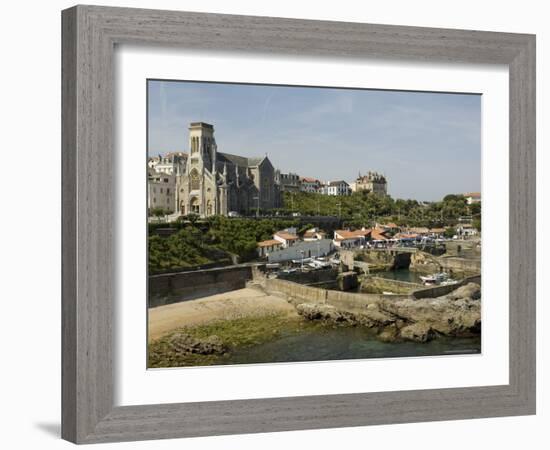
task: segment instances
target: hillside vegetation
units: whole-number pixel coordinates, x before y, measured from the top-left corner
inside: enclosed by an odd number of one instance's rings
[[[466,198],[462,195],[451,194],[436,202],[420,202],[416,200],[393,199],[392,197],[363,192],[355,192],[348,196],[332,196],[313,193],[299,192],[284,192],[283,199],[284,206],[283,212],[299,212],[303,215],[327,215],[343,217],[350,226],[371,226],[377,221],[392,221],[399,225],[434,227],[454,225],[459,217],[469,215],[479,216],[481,210],[481,204],[467,205]]]

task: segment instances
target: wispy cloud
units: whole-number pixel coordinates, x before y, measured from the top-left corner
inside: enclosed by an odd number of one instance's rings
[[[268,153],[274,165],[282,169],[326,180],[340,178],[352,181],[359,171],[375,170],[384,171],[389,180],[389,187],[391,195],[407,198],[436,199],[450,192],[474,191],[480,189],[481,131],[481,105],[479,96],[381,91],[326,89],[178,82],[155,82],[149,86],[149,152],[153,154],[176,150],[187,150],[188,126],[190,121],[202,120],[214,124],[219,150],[253,156]]]

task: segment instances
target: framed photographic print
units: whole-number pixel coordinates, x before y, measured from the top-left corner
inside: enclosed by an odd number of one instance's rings
[[[63,10],[63,438],[82,443],[275,431],[527,414],[535,413],[535,37],[530,35],[86,6]]]

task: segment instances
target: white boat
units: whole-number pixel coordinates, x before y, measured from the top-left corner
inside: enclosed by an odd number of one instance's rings
[[[420,279],[426,284],[430,285],[431,284],[440,284],[445,281],[448,280],[448,274],[443,272],[439,273],[435,273],[427,276],[420,276]]]
[[[312,263],[317,267],[322,268],[326,268],[331,266],[331,264],[330,263],[320,259],[315,259]]]
[[[458,281],[456,280],[448,279],[441,282],[440,285],[453,285],[458,283]]]

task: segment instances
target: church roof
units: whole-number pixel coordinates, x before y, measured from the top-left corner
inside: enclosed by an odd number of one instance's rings
[[[258,165],[265,157],[246,157],[219,152],[218,151],[217,156],[218,163],[222,163],[226,162],[235,165],[243,167],[253,167]]]
[[[264,157],[251,157],[253,158],[248,158],[248,162],[249,166],[257,166],[266,158]]]

